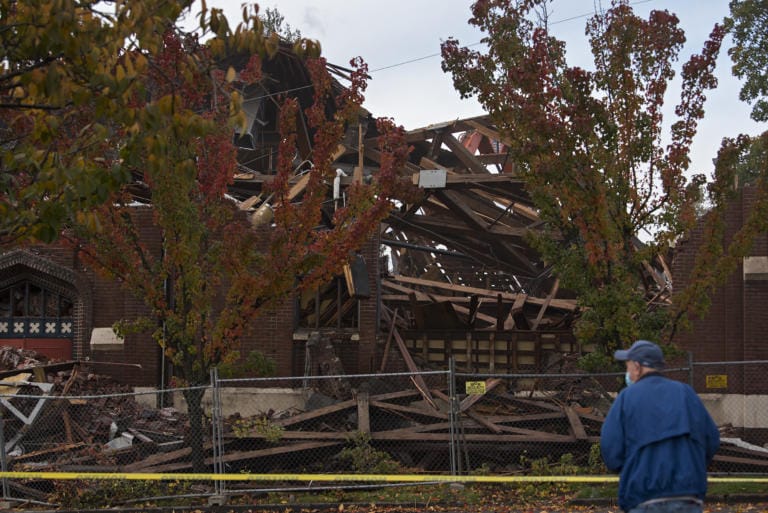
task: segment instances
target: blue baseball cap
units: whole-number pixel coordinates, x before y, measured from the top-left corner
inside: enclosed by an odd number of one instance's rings
[[[662,369],[665,364],[662,349],[656,344],[646,340],[638,340],[633,343],[629,349],[615,351],[614,358],[620,361],[635,361],[639,363],[643,366],[658,369]]]

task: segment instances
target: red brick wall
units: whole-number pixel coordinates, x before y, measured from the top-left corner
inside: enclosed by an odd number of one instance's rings
[[[25,248],[27,259],[35,257],[34,272],[67,274],[67,280],[78,284],[70,287],[80,300],[76,307],[77,338],[73,342],[75,358],[88,358],[101,364],[96,367],[97,372],[109,374],[127,384],[153,386],[159,383],[161,372],[161,350],[149,334],[132,334],[127,337],[123,346],[91,350],[89,344],[92,328],[111,327],[117,320],[138,318],[149,313],[142,301],[120,287],[119,283],[97,275],[78,260],[72,248],[56,245],[36,245]],[[297,368],[302,369],[302,362],[294,360],[298,350],[303,355],[304,341],[294,341],[294,298],[288,298],[255,320],[253,332],[243,339],[240,351],[243,356],[255,348],[276,362],[278,376],[292,376]],[[362,373],[376,370],[377,317],[377,283],[379,259],[379,240],[373,240],[361,250],[369,271],[368,279],[372,297],[360,301],[360,320],[359,341],[347,342],[340,352],[347,373]],[[159,232],[153,225],[153,216],[151,208],[138,208],[135,213],[138,223],[142,228],[144,241],[158,255],[161,247]],[[10,253],[19,248],[6,248]]]
[[[745,280],[742,264],[711,297],[711,306],[706,314],[692,322],[692,329],[678,334],[674,341],[681,347],[692,352],[694,361],[704,362],[768,360],[768,345],[765,340],[768,335],[768,280],[752,279]],[[704,391],[704,375],[708,373],[728,373],[728,392],[765,393],[768,389],[768,376],[753,366],[729,366],[729,368],[713,367],[697,370],[697,389]],[[672,271],[675,291],[682,291],[687,284],[697,251],[702,242],[702,227],[698,226],[675,250]],[[726,241],[730,241],[750,213],[755,197],[755,191],[748,188],[742,190],[729,208],[726,215]],[[762,234],[755,239],[750,257],[768,256],[768,235]]]

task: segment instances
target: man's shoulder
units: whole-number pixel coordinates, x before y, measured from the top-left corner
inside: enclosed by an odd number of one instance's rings
[[[658,372],[654,372],[643,377],[640,381],[640,383],[644,382],[650,388],[658,389],[659,388],[663,388],[671,391],[676,390],[687,393],[695,393],[692,387],[686,383],[673,379],[662,373]]]

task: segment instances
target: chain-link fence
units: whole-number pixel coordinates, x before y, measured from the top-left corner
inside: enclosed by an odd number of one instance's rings
[[[213,371],[210,386],[164,390],[141,391],[110,385],[110,394],[99,394],[105,387],[75,369],[42,379],[32,373],[21,373],[0,382],[0,460],[3,498],[48,505],[90,503],[103,496],[109,504],[122,504],[149,499],[222,496],[267,491],[278,481],[282,490],[308,488],[297,475],[325,476],[328,483],[350,476],[387,476],[387,482],[397,482],[397,476],[505,476],[606,475],[598,452],[602,420],[623,384],[623,373],[480,374],[455,371],[452,363],[446,371],[268,378],[222,379]],[[714,474],[766,474],[768,451],[763,447],[768,429],[768,362],[684,363],[666,370],[668,377],[693,384],[721,428],[723,443],[710,471]]]
[[[721,447],[710,470],[714,474],[768,474],[768,360],[752,361],[693,362],[691,366],[690,381],[704,402],[720,429],[721,439]]]

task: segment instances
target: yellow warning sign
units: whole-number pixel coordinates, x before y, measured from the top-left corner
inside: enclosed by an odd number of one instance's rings
[[[706,375],[706,388],[709,389],[723,388],[727,388],[727,375]]]
[[[485,394],[486,390],[486,386],[485,381],[467,381],[465,385],[466,394],[470,394],[479,395]]]

